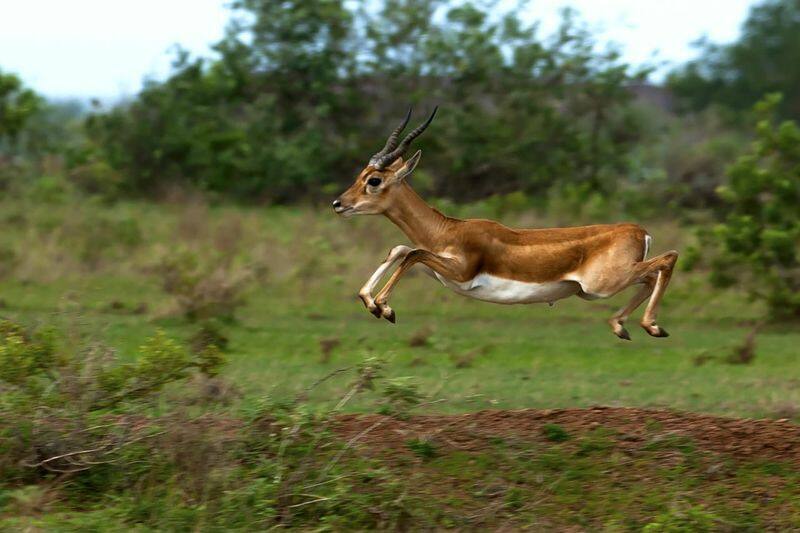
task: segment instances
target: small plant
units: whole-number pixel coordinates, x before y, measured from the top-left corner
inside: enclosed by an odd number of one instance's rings
[[[28,330],[15,323],[4,321],[0,323],[0,458],[0,479],[34,479],[48,473],[72,474],[93,471],[124,463],[135,455],[136,445],[159,435],[159,430],[144,417],[122,416],[137,406],[146,405],[158,399],[164,387],[182,382],[197,370],[210,374],[216,372],[222,360],[206,352],[194,356],[184,347],[161,332],[143,342],[136,361],[120,363],[114,350],[104,346],[94,345],[78,348],[62,345],[61,336],[51,330]]]
[[[406,446],[417,456],[424,460],[429,460],[435,458],[437,455],[437,450],[435,445],[430,438],[418,438],[406,441]]]
[[[700,505],[694,506],[687,505],[683,506],[674,505],[671,509],[661,514],[654,520],[643,528],[643,533],[680,532],[705,532],[716,531],[721,524],[720,519],[714,514]]]
[[[239,266],[231,259],[221,255],[210,255],[201,260],[200,255],[187,249],[182,249],[165,256],[155,270],[161,276],[163,290],[173,296],[181,314],[189,320],[209,319],[214,318],[227,321],[233,321],[236,308],[244,304],[243,293],[256,277],[256,272],[249,267]]]
[[[434,331],[428,326],[424,326],[418,330],[409,338],[408,343],[410,347],[422,347],[430,345],[430,338]]]
[[[330,361],[333,352],[341,343],[340,339],[336,337],[331,337],[329,338],[324,338],[319,340],[320,352],[321,352],[320,363],[326,363]]]
[[[741,344],[733,348],[731,352],[725,360],[728,364],[735,364],[744,365],[751,364],[755,358],[756,352],[756,337],[763,323],[760,323],[755,325],[751,331],[746,335]]]
[[[383,400],[382,413],[405,419],[409,417],[411,409],[419,404],[422,398],[419,392],[417,384],[411,381],[411,378],[403,377],[386,380],[382,394]]]
[[[543,433],[546,439],[552,442],[563,442],[571,438],[568,432],[564,428],[557,424],[547,424],[543,426]]]
[[[209,320],[202,323],[197,331],[189,338],[189,346],[193,353],[199,354],[213,346],[223,352],[227,350],[229,339],[222,331],[222,327],[217,321]]]

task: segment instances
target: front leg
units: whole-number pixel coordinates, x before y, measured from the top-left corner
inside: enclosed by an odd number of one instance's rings
[[[413,249],[402,244],[392,248],[384,262],[380,265],[364,285],[359,291],[358,295],[368,310],[377,318],[381,318],[382,314],[380,308],[376,305],[372,295],[372,291],[388,270],[392,268],[397,262],[404,259]]]
[[[394,287],[402,276],[415,264],[420,262],[445,278],[456,281],[465,281],[474,277],[468,275],[466,261],[460,258],[438,255],[423,249],[415,249],[408,252],[400,265],[383,288],[376,297],[374,303],[380,309],[381,315],[392,323],[396,321],[395,312],[387,305],[387,301]]]

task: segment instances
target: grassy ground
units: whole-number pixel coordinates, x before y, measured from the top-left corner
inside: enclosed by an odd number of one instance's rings
[[[707,449],[645,420],[634,449],[627,433],[603,424],[563,429],[485,432],[479,446],[466,448],[436,439],[435,432],[394,431],[396,454],[379,441],[336,458],[345,441],[329,438],[331,427],[314,425],[306,438],[284,436],[309,412],[329,410],[352,385],[348,378],[325,381],[314,388],[307,402],[278,431],[249,416],[265,397],[289,398],[338,369],[354,367],[370,355],[386,360],[386,377],[409,377],[429,404],[420,412],[465,413],[485,409],[585,407],[595,405],[658,407],[736,417],[800,418],[800,390],[798,384],[800,329],[792,324],[766,326],[757,337],[753,359],[742,365],[728,360],[764,311],[735,291],[712,291],[701,273],[677,272],[666,295],[659,323],[672,334],[668,339],[652,339],[630,321],[633,342],[620,341],[610,331],[605,319],[629,297],[628,293],[607,301],[566,300],[555,305],[501,306],[464,299],[423,275],[408,275],[393,296],[397,325],[373,318],[354,295],[391,247],[406,239],[383,218],[341,220],[325,209],[210,207],[191,198],[164,204],[84,202],[58,195],[47,199],[6,199],[0,203],[0,307],[1,316],[29,325],[55,326],[72,338],[114,346],[122,360],[131,360],[144,340],[160,329],[177,339],[190,339],[207,321],[186,316],[193,304],[222,301],[235,307],[234,319],[213,322],[229,340],[222,379],[239,392],[203,415],[213,424],[197,427],[198,404],[176,397],[180,423],[152,419],[167,439],[126,458],[129,466],[72,477],[43,477],[39,483],[0,480],[0,530],[103,530],[132,528],[170,530],[255,529],[277,524],[334,529],[385,527],[407,529],[434,527],[677,531],[786,529],[798,526],[796,465],[779,457],[734,457],[724,451]],[[493,212],[473,205],[450,214],[495,217],[517,226],[563,225],[591,220]],[[655,238],[653,253],[687,246],[692,228],[657,221],[644,224]],[[347,411],[373,412],[379,407],[368,394],[346,403]],[[471,439],[475,430],[470,424],[459,429]],[[326,477],[316,472],[336,463]],[[288,464],[296,470],[280,478]]]
[[[392,303],[399,317],[396,325],[371,317],[354,294],[391,246],[406,241],[381,217],[342,221],[326,211],[317,213],[307,209],[209,209],[200,204],[85,206],[79,211],[71,204],[25,209],[14,202],[0,207],[12,224],[2,237],[15,259],[0,286],[5,316],[28,323],[58,322],[130,353],[158,327],[177,337],[189,337],[199,326],[172,312],[172,298],[161,290],[163,279],[152,267],[179,247],[189,249],[200,257],[212,254],[235,257],[238,265],[257,265],[269,273],[245,288],[246,304],[236,311],[236,320],[221,327],[230,339],[228,377],[246,393],[280,395],[298,390],[334,369],[349,366],[370,354],[389,359],[392,375],[416,377],[423,391],[446,400],[435,408],[451,413],[488,407],[505,408],[605,405],[656,406],[734,416],[763,417],[797,417],[800,395],[797,385],[799,327],[790,324],[767,327],[757,338],[756,356],[750,365],[730,365],[724,361],[749,330],[761,310],[738,293],[711,291],[700,273],[677,272],[665,298],[660,322],[672,335],[666,339],[653,339],[631,321],[632,342],[619,341],[610,332],[604,320],[630,296],[629,291],[607,301],[564,300],[555,305],[501,306],[469,300],[452,293],[425,275],[410,275],[396,290]],[[666,222],[645,224],[655,237],[654,252],[686,246],[692,231]],[[534,225],[563,222],[515,214],[502,217],[513,224]],[[317,391],[321,400],[333,392],[323,386]],[[324,355],[320,342],[337,345]],[[136,227],[137,238],[126,237],[130,226]],[[94,226],[112,227],[109,236]],[[143,303],[145,312],[133,312]]]

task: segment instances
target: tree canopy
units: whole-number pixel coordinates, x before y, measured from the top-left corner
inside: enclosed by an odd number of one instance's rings
[[[0,69],[0,142],[14,140],[23,129],[28,120],[40,109],[43,101],[34,91],[23,86],[22,81],[15,74],[3,73]]]
[[[767,0],[752,8],[742,28],[741,36],[736,42],[725,45],[716,44],[705,41],[700,43],[701,53],[699,58],[680,67],[670,76],[669,85],[689,110],[699,110],[716,103],[734,110],[748,110],[766,93],[779,92],[785,95],[778,111],[785,118],[800,119],[800,0]]]
[[[378,147],[409,104],[418,104],[420,115],[437,103],[442,109],[434,125],[420,140],[425,162],[419,181],[438,194],[462,200],[520,189],[540,194],[556,184],[609,193],[627,169],[629,153],[641,130],[627,103],[631,97],[627,86],[644,75],[622,62],[615,50],[597,50],[591,37],[572,12],[565,12],[559,30],[550,39],[539,36],[536,25],[522,25],[516,12],[498,13],[491,6],[459,1],[388,0],[356,3],[339,0],[240,0],[233,3],[236,16],[212,58],[194,58],[183,52],[176,58],[173,74],[164,83],[152,82],[129,104],[90,118],[90,136],[113,167],[129,176],[129,187],[136,192],[152,192],[165,183],[187,184],[244,198],[264,197],[282,202],[346,183]]]

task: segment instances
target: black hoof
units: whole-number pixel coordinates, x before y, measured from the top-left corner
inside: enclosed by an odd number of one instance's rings
[[[660,338],[664,338],[669,337],[669,333],[660,326],[654,325],[649,327],[644,327],[647,333],[653,337]]]
[[[620,339],[631,341],[631,338],[629,332],[625,329],[624,328],[620,331],[615,333]]]
[[[664,329],[660,327],[658,329],[658,334],[652,336],[656,337],[663,338],[669,337],[669,333]]]
[[[369,309],[369,310],[371,314],[375,316],[375,318],[381,319],[380,318],[382,317],[382,313],[380,309],[381,308],[375,307],[371,309]]]
[[[396,315],[394,310],[392,310],[389,314],[385,316],[386,319],[393,324],[396,323]]]

